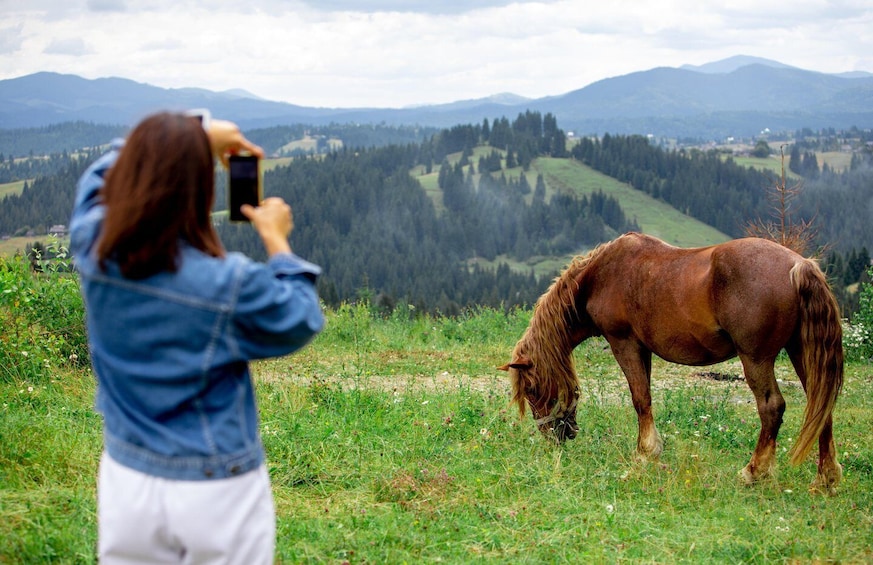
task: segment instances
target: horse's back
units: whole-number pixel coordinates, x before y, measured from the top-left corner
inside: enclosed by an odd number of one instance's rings
[[[614,240],[614,248],[602,253],[596,271],[598,280],[592,288],[598,289],[589,297],[589,311],[606,336],[632,335],[661,357],[685,364],[707,364],[731,357],[738,351],[760,350],[765,355],[775,354],[793,334],[798,320],[797,298],[791,282],[790,271],[797,262],[804,260],[801,256],[776,243],[758,238],[737,239],[713,246],[694,248],[677,248],[648,235],[631,233]]]

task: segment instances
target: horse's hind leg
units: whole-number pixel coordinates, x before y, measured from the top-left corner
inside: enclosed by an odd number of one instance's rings
[[[832,418],[829,417],[819,437],[819,455],[818,470],[816,478],[811,487],[812,490],[825,492],[829,494],[836,494],[836,487],[842,479],[842,466],[836,461],[836,450],[833,435]]]
[[[785,408],[785,401],[779,389],[775,379],[773,358],[760,361],[756,361],[747,356],[741,354],[740,359],[743,365],[746,380],[756,399],[757,409],[761,423],[761,429],[757,444],[748,465],[741,470],[740,475],[746,484],[751,484],[772,472],[775,462],[776,440],[782,421]]]
[[[637,414],[639,427],[637,450],[638,456],[644,460],[654,460],[659,457],[663,449],[663,441],[655,426],[653,417],[650,385],[651,365],[652,353],[636,343],[627,341],[610,342],[613,354],[626,377],[631,393],[633,405]]]
[[[814,490],[819,490],[833,494],[842,477],[842,466],[836,461],[836,449],[833,437],[832,417],[828,419],[819,437],[819,455],[817,476],[811,487]],[[786,350],[805,391],[807,378],[802,361],[802,353],[799,347],[789,345]]]

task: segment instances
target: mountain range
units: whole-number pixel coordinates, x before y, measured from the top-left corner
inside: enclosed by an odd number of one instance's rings
[[[739,56],[699,66],[661,67],[600,80],[585,87],[560,95],[530,100],[510,93],[446,104],[391,109],[379,108],[315,108],[262,99],[240,89],[218,92],[197,88],[166,89],[118,77],[87,79],[73,75],[45,72],[0,81],[0,129],[31,128],[73,121],[85,121],[97,124],[130,125],[148,113],[159,109],[210,108],[214,114],[237,122],[245,129],[295,124],[362,123],[443,127],[503,117],[511,118],[527,110],[553,114],[562,128],[579,134],[638,133],[658,136],[709,139],[754,137],[766,128],[775,131],[792,131],[802,128],[873,128],[873,75],[866,73],[828,74],[801,69],[763,58]]]

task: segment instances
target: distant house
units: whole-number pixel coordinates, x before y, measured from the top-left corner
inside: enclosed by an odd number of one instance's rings
[[[68,233],[67,226],[62,224],[52,225],[48,231],[49,235],[57,237],[65,237]]]

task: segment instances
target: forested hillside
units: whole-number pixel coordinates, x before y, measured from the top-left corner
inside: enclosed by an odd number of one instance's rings
[[[650,143],[642,136],[604,136],[599,139],[583,139],[571,149],[573,157],[597,170],[624,182],[734,237],[743,237],[750,222],[773,219],[773,189],[783,181],[778,175],[770,171],[744,167],[716,151],[685,150],[667,151]],[[797,194],[789,219],[797,223],[809,222],[818,235],[815,242],[818,246],[848,252],[856,248],[871,248],[873,241],[873,158],[868,144],[866,151],[854,153],[848,170],[838,172],[826,166],[819,167],[813,154],[794,149],[785,165],[800,178],[785,181]]]
[[[772,215],[768,192],[779,179],[771,172],[744,167],[716,151],[666,150],[637,135],[583,138],[570,143],[552,115],[526,111],[513,121],[503,118],[438,131],[417,142],[422,130],[360,127],[321,129],[315,135],[344,139],[340,151],[322,145],[317,153],[296,158],[265,172],[265,195],[280,195],[293,205],[296,227],[291,243],[299,254],[325,267],[320,293],[331,306],[365,295],[385,310],[402,301],[424,310],[452,314],[472,305],[503,307],[532,304],[557,272],[535,271],[532,266],[549,257],[566,258],[639,226],[610,192],[553,190],[531,165],[539,158],[575,159],[734,237],[742,237],[750,222]],[[795,167],[806,176],[796,207],[797,221],[812,221],[820,235],[815,245],[828,248],[828,268],[849,311],[853,308],[852,295],[842,290],[862,277],[873,239],[869,212],[873,203],[870,153],[858,152],[845,172],[811,167],[803,154]],[[76,180],[97,151],[77,155],[59,154],[39,161],[0,159],[0,175],[9,181],[27,177],[26,189],[0,201],[0,234],[45,233],[49,226],[68,221]],[[215,219],[226,247],[261,257],[263,252],[251,226],[226,223],[220,212]],[[284,127],[253,131],[250,136],[273,152],[302,135],[314,135],[312,129]],[[226,203],[221,190],[214,210],[222,212]]]
[[[857,247],[872,249],[873,237],[873,167],[869,156],[862,158],[856,155],[849,169],[839,172],[826,168],[821,172],[805,177],[801,185],[801,196],[798,200],[798,215],[813,222],[819,233],[819,240],[845,252]]]
[[[0,154],[12,157],[42,156],[50,154],[70,153],[82,148],[91,147],[107,144],[114,138],[123,136],[127,132],[128,127],[97,124],[78,121],[32,128],[0,129]]]
[[[52,225],[68,223],[72,208],[76,182],[87,167],[100,153],[96,151],[83,151],[74,156],[68,154],[54,155],[44,158],[31,159],[17,163],[12,159],[0,164],[0,177],[6,178],[5,182],[27,179],[21,193],[8,196],[0,201],[0,236],[23,235],[28,233],[45,234]]]
[[[288,154],[297,156],[311,153],[322,154],[329,152],[331,148],[328,142],[332,139],[340,141],[342,146],[354,149],[380,147],[388,145],[400,145],[421,143],[439,132],[438,128],[427,128],[411,126],[403,126],[391,127],[383,125],[363,124],[349,125],[332,124],[323,126],[298,125],[294,126],[278,126],[251,130],[246,132],[248,138],[263,148],[267,154],[283,155]],[[316,139],[316,146],[313,151],[299,150],[288,150],[288,145],[307,136]]]
[[[537,255],[561,255],[583,250],[635,226],[627,221],[616,200],[600,193],[593,198],[562,196],[546,200],[544,180],[529,183],[523,171],[535,157],[556,148],[565,154],[563,134],[549,115],[523,114],[513,124],[499,119],[494,125],[460,126],[444,131],[424,143],[333,152],[322,159],[300,159],[266,173],[264,181],[269,193],[293,202],[296,228],[292,242],[296,251],[326,268],[321,291],[328,305],[346,301],[368,291],[386,308],[401,300],[423,309],[452,313],[471,305],[509,306],[533,304],[554,273],[538,278],[531,272],[517,272],[504,264],[496,269],[482,269],[471,259],[493,260],[505,254],[521,260]],[[218,227],[227,246],[259,257],[262,252],[249,227],[223,224]],[[410,171],[417,166],[425,170],[439,169],[440,211]],[[473,160],[473,147],[496,142],[500,148]],[[516,179],[502,174],[506,166],[521,171]]]

